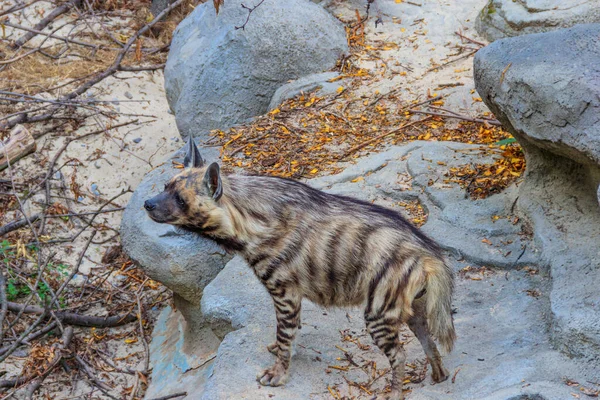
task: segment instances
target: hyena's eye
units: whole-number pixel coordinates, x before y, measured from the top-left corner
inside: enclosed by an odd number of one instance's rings
[[[185,205],[185,201],[182,199],[178,193],[176,193],[175,196],[176,201],[180,206],[184,206]]]

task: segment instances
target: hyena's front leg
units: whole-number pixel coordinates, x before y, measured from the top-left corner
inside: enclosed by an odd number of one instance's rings
[[[268,350],[274,353],[277,357],[275,364],[270,368],[262,372],[257,378],[262,385],[273,386],[279,386],[285,383],[288,373],[291,360],[292,346],[298,327],[300,320],[301,300],[301,296],[289,289],[282,292],[276,290],[270,291],[274,302],[276,312],[277,324],[276,342],[268,346]]]

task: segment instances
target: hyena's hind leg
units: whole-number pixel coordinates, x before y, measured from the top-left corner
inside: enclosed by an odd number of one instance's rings
[[[425,296],[413,302],[413,308],[414,314],[407,322],[408,326],[420,342],[430,364],[432,369],[432,378],[434,382],[443,382],[448,378],[449,374],[445,367],[443,365],[441,356],[434,341],[433,341],[429,331],[426,314],[426,294]]]
[[[389,361],[392,371],[391,392],[387,395],[387,399],[392,400],[403,400],[402,389],[406,357],[405,352],[399,339],[400,317],[400,311],[395,309],[385,311],[377,310],[372,310],[372,304],[368,304],[365,313],[365,318],[367,329],[373,340],[379,349],[383,351]]]
[[[302,296],[298,294],[295,290],[276,290],[270,290],[270,292],[275,306],[277,322],[276,342],[266,348],[277,356],[275,364],[258,375],[257,379],[262,385],[271,386],[279,386],[285,383],[288,375],[292,352],[292,345],[295,338],[300,319],[301,302]]]

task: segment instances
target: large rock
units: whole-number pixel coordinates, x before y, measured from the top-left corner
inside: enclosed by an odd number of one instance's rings
[[[340,81],[331,81],[340,76],[339,72],[323,72],[325,73],[320,73],[309,75],[285,84],[276,90],[268,106],[269,110],[273,109],[279,106],[281,103],[302,93],[307,93],[318,89],[317,95],[322,96],[334,93],[341,87],[343,88]]]
[[[172,161],[182,162],[184,152],[180,151],[160,166],[156,168],[147,175],[132,196],[123,215],[120,231],[123,247],[129,256],[138,263],[151,278],[162,283],[174,292],[175,305],[185,318],[186,338],[186,346],[195,347],[194,342],[201,339],[195,332],[205,325],[200,309],[200,302],[204,288],[222,269],[232,257],[212,241],[177,231],[170,225],[156,223],[149,218],[143,208],[143,202],[161,192],[166,182],[181,170],[174,168]]]
[[[533,224],[536,241],[541,248],[542,265],[549,266],[553,280],[550,301],[554,344],[570,355],[598,360],[600,356],[600,292],[597,285],[600,280],[600,212],[598,190],[600,179],[600,42],[600,24],[588,24],[557,31],[500,40],[479,51],[475,59],[475,77],[477,90],[487,105],[524,148],[527,162],[527,172],[524,183],[519,187],[518,208]]]
[[[318,5],[306,0],[265,0],[251,15],[245,29],[235,29],[246,21],[248,12],[240,6],[239,1],[225,1],[217,16],[211,1],[200,5],[176,28],[165,70],[165,86],[170,106],[175,113],[178,127],[183,136],[204,137],[211,129],[225,129],[267,111],[270,100],[276,89],[287,81],[334,67],[338,58],[347,50],[345,30],[340,22]]]
[[[481,12],[476,22],[476,28],[481,35],[492,41],[502,38],[534,33],[544,32],[573,26],[577,24],[586,23],[600,22],[600,2],[596,0],[490,0]]]

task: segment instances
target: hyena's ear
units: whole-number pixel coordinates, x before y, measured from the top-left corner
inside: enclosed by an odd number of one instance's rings
[[[212,198],[217,201],[222,197],[223,191],[219,165],[216,163],[212,163],[207,169],[204,178],[204,183],[207,187]]]
[[[190,134],[186,148],[186,154],[184,158],[184,167],[189,168],[199,168],[203,166],[204,162],[194,141],[192,136]]]

